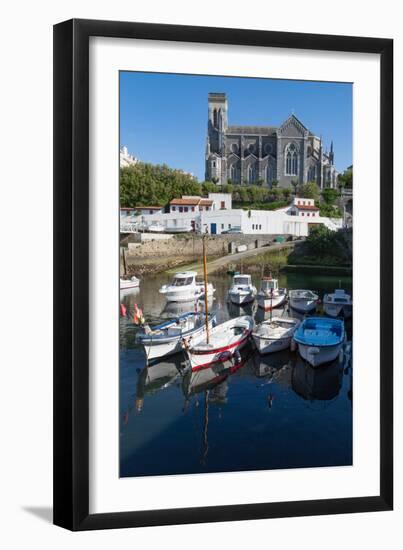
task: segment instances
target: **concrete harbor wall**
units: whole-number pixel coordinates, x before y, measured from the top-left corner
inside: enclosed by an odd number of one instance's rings
[[[138,260],[158,257],[161,258],[169,258],[175,256],[183,257],[187,258],[198,257],[202,254],[202,238],[199,236],[185,235],[187,236],[176,236],[167,240],[161,240],[157,238],[142,242],[128,243],[128,248],[127,255],[129,260],[134,259]],[[239,247],[246,247],[246,250],[263,247],[268,245],[273,242],[275,235],[261,235],[257,236],[247,235],[236,235],[207,236],[207,248],[209,256],[220,256],[237,252]]]

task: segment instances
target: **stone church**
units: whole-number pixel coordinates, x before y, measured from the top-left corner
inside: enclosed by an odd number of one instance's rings
[[[208,93],[208,130],[206,148],[206,170],[205,179],[219,184],[230,183],[247,185],[261,183],[270,187],[275,179],[280,187],[290,187],[293,180],[301,183],[316,182],[319,187],[336,187],[337,173],[334,163],[333,142],[328,153],[324,150],[321,138],[316,136],[300,122],[296,116],[292,115],[279,127],[269,126],[228,126],[228,101],[225,93]]]

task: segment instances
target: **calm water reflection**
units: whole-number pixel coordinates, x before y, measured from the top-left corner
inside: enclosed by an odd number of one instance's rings
[[[261,357],[249,347],[243,351],[241,361],[236,364],[229,362],[192,374],[184,370],[184,357],[180,355],[170,357],[148,368],[142,351],[135,343],[136,326],[129,319],[120,318],[120,473],[121,477],[206,472],[347,465],[352,464],[352,380],[351,345],[348,345],[342,361],[314,369],[302,360],[298,354],[286,351]],[[139,292],[121,294],[121,300],[130,312],[135,302],[142,307],[147,321],[151,323],[188,311],[189,306],[167,305],[157,290],[170,278],[160,275],[142,280]],[[241,314],[253,314],[257,323],[269,317],[254,305],[242,308],[228,304],[225,296],[232,280],[228,275],[209,277],[216,289],[212,310],[216,312],[219,322]],[[320,296],[338,287],[340,278],[299,276],[291,274],[280,278],[280,286],[317,290]],[[345,277],[341,282],[342,287],[351,291],[351,279]],[[351,321],[346,330],[351,341]]]

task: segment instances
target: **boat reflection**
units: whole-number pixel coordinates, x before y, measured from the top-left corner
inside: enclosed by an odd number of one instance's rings
[[[136,388],[135,407],[136,411],[139,412],[143,411],[145,397],[165,389],[169,387],[181,378],[184,367],[184,359],[183,355],[178,354],[176,355],[164,360],[159,361],[145,367],[140,371]]]
[[[185,313],[196,311],[203,312],[205,309],[205,305],[203,300],[192,300],[185,302],[167,302],[164,307],[160,315],[161,319],[169,319],[181,315]],[[212,306],[214,301],[214,297],[210,297],[208,301],[208,308],[210,309]]]
[[[269,383],[276,381],[277,383],[289,385],[291,374],[296,359],[295,354],[290,354],[289,350],[282,351],[267,355],[262,356],[258,353],[253,354],[253,369],[254,373],[257,378],[267,378],[266,382]]]
[[[188,371],[183,380],[183,392],[186,398],[201,392],[208,390],[217,390],[212,393],[213,399],[217,398],[217,402],[223,402],[222,396],[227,393],[228,390],[217,389],[217,386],[228,380],[228,377],[236,372],[244,366],[253,354],[252,346],[248,344],[229,360],[223,362],[213,363],[210,367],[194,372]]]
[[[130,303],[131,303],[130,297],[134,297],[140,294],[140,287],[134,287],[132,288],[124,289],[120,289],[120,300],[121,304],[124,301]]]
[[[343,370],[343,366],[338,359],[328,364],[315,369],[298,356],[292,372],[291,384],[293,391],[307,401],[329,401],[338,396],[342,385]]]
[[[226,303],[228,312],[230,318],[233,318],[246,315],[254,316],[257,308],[257,304],[255,302],[239,305],[233,303],[229,301]]]

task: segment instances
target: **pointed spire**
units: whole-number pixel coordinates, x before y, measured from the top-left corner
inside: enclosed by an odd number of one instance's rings
[[[330,149],[330,153],[334,154],[333,153],[333,141],[332,139]]]

